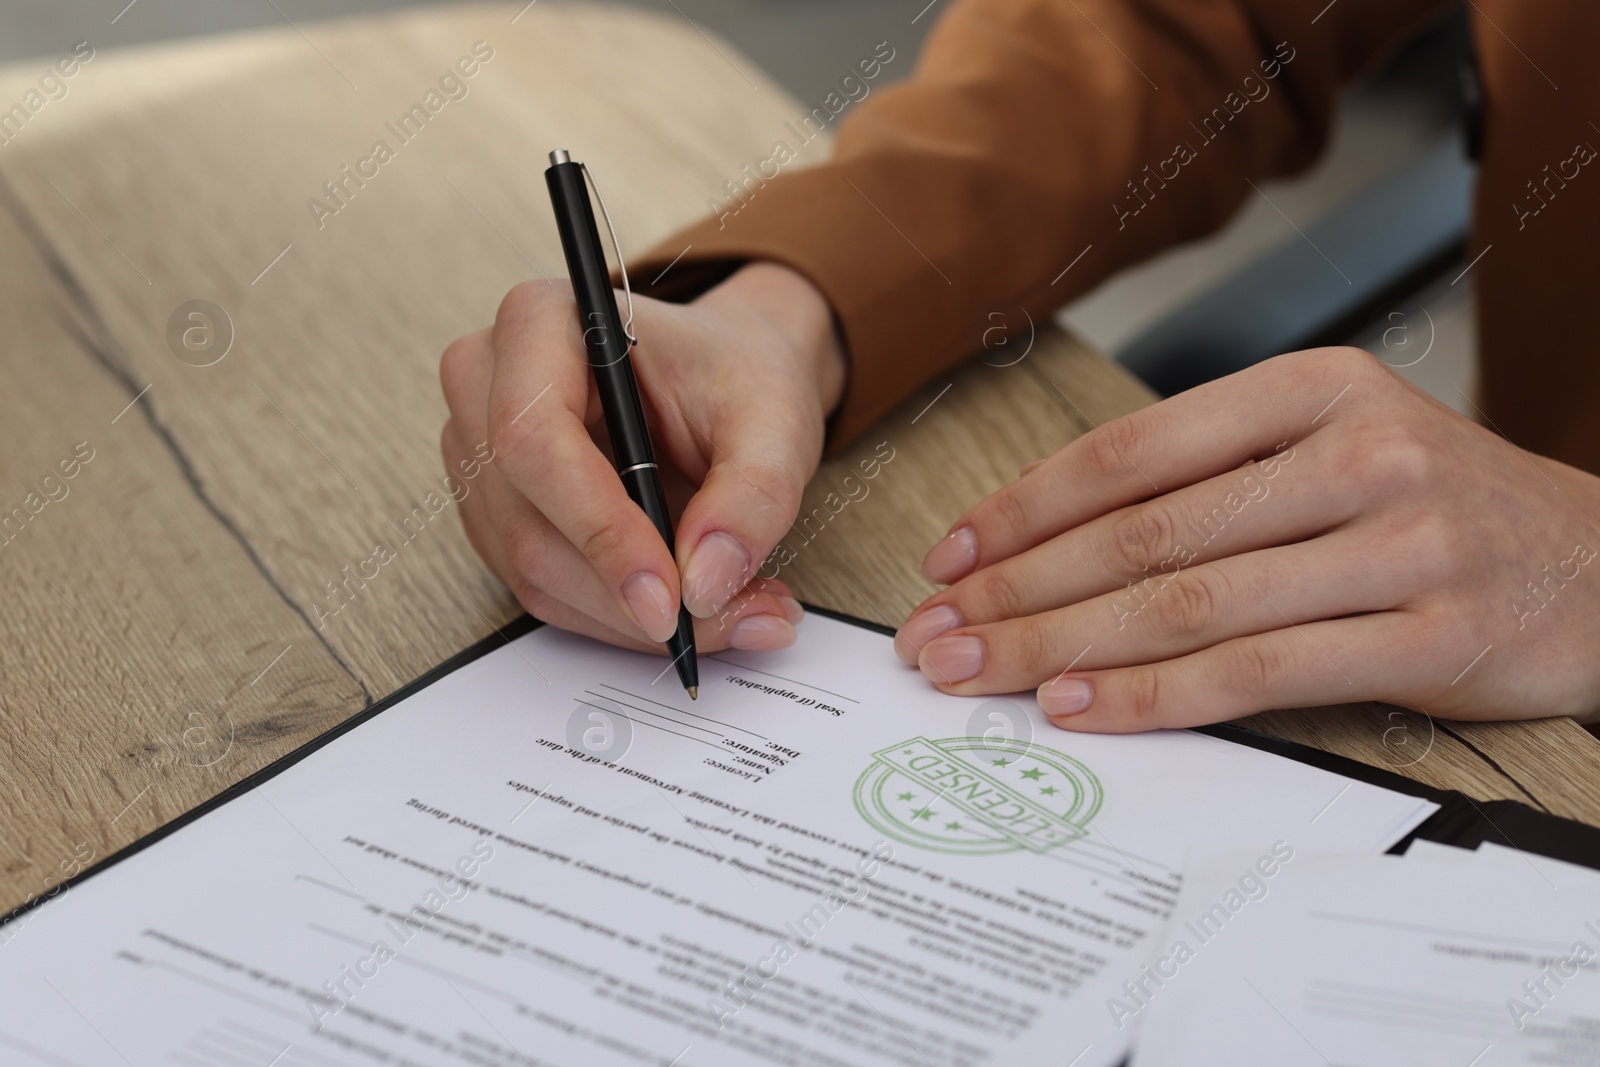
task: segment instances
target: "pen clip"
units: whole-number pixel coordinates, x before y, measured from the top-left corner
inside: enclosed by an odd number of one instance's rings
[[[579,163],[598,203],[612,240],[614,250],[622,279],[628,311],[627,319],[621,328],[630,346],[637,346],[637,338],[631,333],[634,316],[631,289],[625,263],[622,256],[617,235],[597,183],[586,163]]]

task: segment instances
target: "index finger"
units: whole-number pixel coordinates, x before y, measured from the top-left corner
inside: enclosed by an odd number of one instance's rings
[[[1321,349],[1280,356],[1104,424],[1066,446],[972,508],[926,556],[922,572],[931,581],[946,584],[1108,512],[1188,486],[1300,441],[1318,428],[1320,412],[1358,382],[1369,381],[1380,364],[1357,349]]]
[[[652,640],[664,641],[676,631],[680,594],[677,570],[667,544],[642,509],[631,500],[612,465],[593,442],[584,420],[589,398],[589,376],[575,300],[565,285],[525,283],[513,290],[502,304],[494,328],[495,361],[489,396],[489,437],[502,473],[584,556],[617,601]]]

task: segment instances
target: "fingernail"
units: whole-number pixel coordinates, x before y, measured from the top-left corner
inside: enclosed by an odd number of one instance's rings
[[[791,596],[781,595],[777,599],[782,606],[791,625],[797,625],[803,619],[805,614],[804,609],[798,600]]]
[[[934,681],[945,684],[954,684],[973,678],[983,669],[984,649],[982,640],[976,636],[962,635],[942,638],[933,641],[924,647],[920,659],[922,670]]]
[[[1045,463],[1044,458],[1026,463],[1021,469],[1020,476],[1025,476]]]
[[[786,620],[770,615],[761,614],[747,617],[739,621],[730,633],[729,642],[734,649],[750,651],[771,651],[787,647],[793,644],[796,638],[794,627]]]
[[[951,605],[943,604],[912,615],[896,634],[894,645],[897,654],[907,664],[916,665],[922,649],[937,636],[962,624],[962,617],[959,611]]]
[[[691,553],[684,571],[685,604],[693,615],[702,618],[710,617],[744,587],[750,566],[750,555],[735,537],[725,531],[712,531],[702,537]]]
[[[975,535],[970,527],[963,526],[954,531],[932,548],[923,561],[922,572],[929,581],[942,584],[950,584],[964,576],[974,568],[977,560],[977,548]]]
[[[638,624],[653,641],[665,641],[675,633],[677,626],[677,607],[665,582],[653,572],[636,572],[626,580],[623,587],[624,597]]]
[[[1056,717],[1078,714],[1089,708],[1094,699],[1094,687],[1091,682],[1076,678],[1058,678],[1041,686],[1038,691],[1037,698],[1043,711],[1049,716]]]

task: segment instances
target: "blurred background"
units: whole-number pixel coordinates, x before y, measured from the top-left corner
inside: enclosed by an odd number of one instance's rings
[[[1470,414],[1475,375],[1472,280],[1463,249],[1474,172],[1464,148],[1462,71],[1471,51],[1460,12],[1408,47],[1381,71],[1346,94],[1336,136],[1318,167],[1294,182],[1265,183],[1225,231],[1125,273],[1062,310],[1061,322],[1168,394],[1279,352],[1313,344],[1354,343],[1366,348],[1451,407]],[[819,101],[867,47],[886,39],[909,61],[948,0],[630,0],[729,41],[806,103]],[[411,0],[13,0],[0,11],[0,63],[59,52],[86,38],[98,49],[285,23],[314,36],[316,22],[411,4]],[[899,60],[884,70],[885,81],[906,77],[913,63]]]

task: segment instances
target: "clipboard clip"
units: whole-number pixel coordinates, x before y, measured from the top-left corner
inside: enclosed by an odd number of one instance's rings
[[[622,331],[631,348],[639,343],[632,331],[634,316],[631,288],[625,262],[622,255],[618,238],[603,197],[587,163],[579,162],[580,166],[599,206],[610,236],[623,285],[627,307],[627,318],[622,327]],[[550,153],[550,162],[554,164],[574,162],[566,149],[558,149]]]

